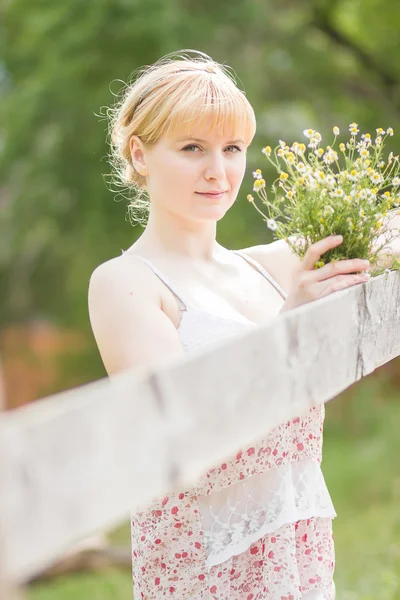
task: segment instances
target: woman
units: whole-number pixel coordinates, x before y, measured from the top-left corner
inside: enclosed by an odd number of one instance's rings
[[[111,145],[115,164],[125,184],[148,195],[148,221],[141,237],[119,256],[95,268],[89,285],[89,306],[92,329],[109,375],[137,365],[157,364],[267,322],[286,310],[368,279],[360,272],[369,266],[361,260],[341,261],[314,271],[313,266],[322,254],[342,241],[331,237],[312,245],[301,263],[283,242],[233,252],[216,241],[216,224],[235,203],[246,168],[246,153],[255,133],[254,110],[224,68],[202,53],[195,57],[165,58],[149,68],[126,90],[123,101],[111,113]],[[211,598],[221,600],[334,599],[334,553],[331,522],[335,514],[320,468],[324,406],[281,425],[251,447],[241,449],[205,474],[193,489],[172,493],[132,515],[133,574],[136,599],[175,598]],[[142,210],[144,201],[140,194],[131,206]]]

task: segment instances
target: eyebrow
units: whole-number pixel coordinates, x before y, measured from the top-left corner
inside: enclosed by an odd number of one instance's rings
[[[176,141],[178,142],[189,141],[194,141],[202,143],[207,143],[207,140],[191,137],[184,137],[186,138],[181,138]],[[242,140],[239,139],[235,140],[230,140],[225,143],[229,144],[242,143],[242,144],[246,143]]]

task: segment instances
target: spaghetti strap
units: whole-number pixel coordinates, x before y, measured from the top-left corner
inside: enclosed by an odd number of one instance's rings
[[[177,292],[174,285],[170,283],[169,279],[148,259],[136,254],[129,254],[122,249],[122,256],[132,256],[140,260],[145,263],[164,284],[174,295],[180,303],[180,309],[186,311],[187,309],[187,302],[181,294]]]
[[[244,252],[240,250],[233,250],[234,253],[240,256],[256,269],[260,273],[271,283],[282,297],[285,301],[287,297],[286,292],[282,289],[280,285],[277,283],[263,266]]]

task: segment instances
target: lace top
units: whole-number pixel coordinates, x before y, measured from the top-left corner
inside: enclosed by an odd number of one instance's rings
[[[256,541],[266,534],[273,532],[283,525],[314,517],[327,517],[334,518],[336,514],[320,468],[322,456],[322,429],[325,411],[323,405],[308,410],[305,414],[275,428],[249,447],[238,449],[237,453],[209,470],[198,480],[195,490],[198,512],[200,516],[207,556],[206,564],[209,569],[245,551]],[[236,319],[224,318],[193,305],[151,261],[137,255],[133,256],[144,261],[177,298],[181,313],[181,319],[178,331],[182,344],[187,351],[194,351],[235,335],[257,325],[239,314]],[[280,286],[262,266],[242,251],[235,251],[265,278],[285,300],[286,295]]]

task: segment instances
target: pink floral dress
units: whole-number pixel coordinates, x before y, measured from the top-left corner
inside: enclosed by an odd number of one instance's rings
[[[335,598],[333,575],[335,561],[331,520],[336,516],[320,467],[322,455],[322,434],[324,411],[323,404],[278,427],[249,447],[238,449],[237,453],[208,471],[192,489],[171,493],[132,515],[133,582],[135,599],[151,600],[160,598],[230,600],[331,600]],[[180,304],[182,317],[178,331],[183,345],[189,351],[208,346],[254,325],[244,317],[236,320],[225,319],[197,308],[183,298],[160,271],[146,259],[141,258],[176,296]],[[254,267],[285,298],[285,293],[264,268],[242,252],[237,253]]]

